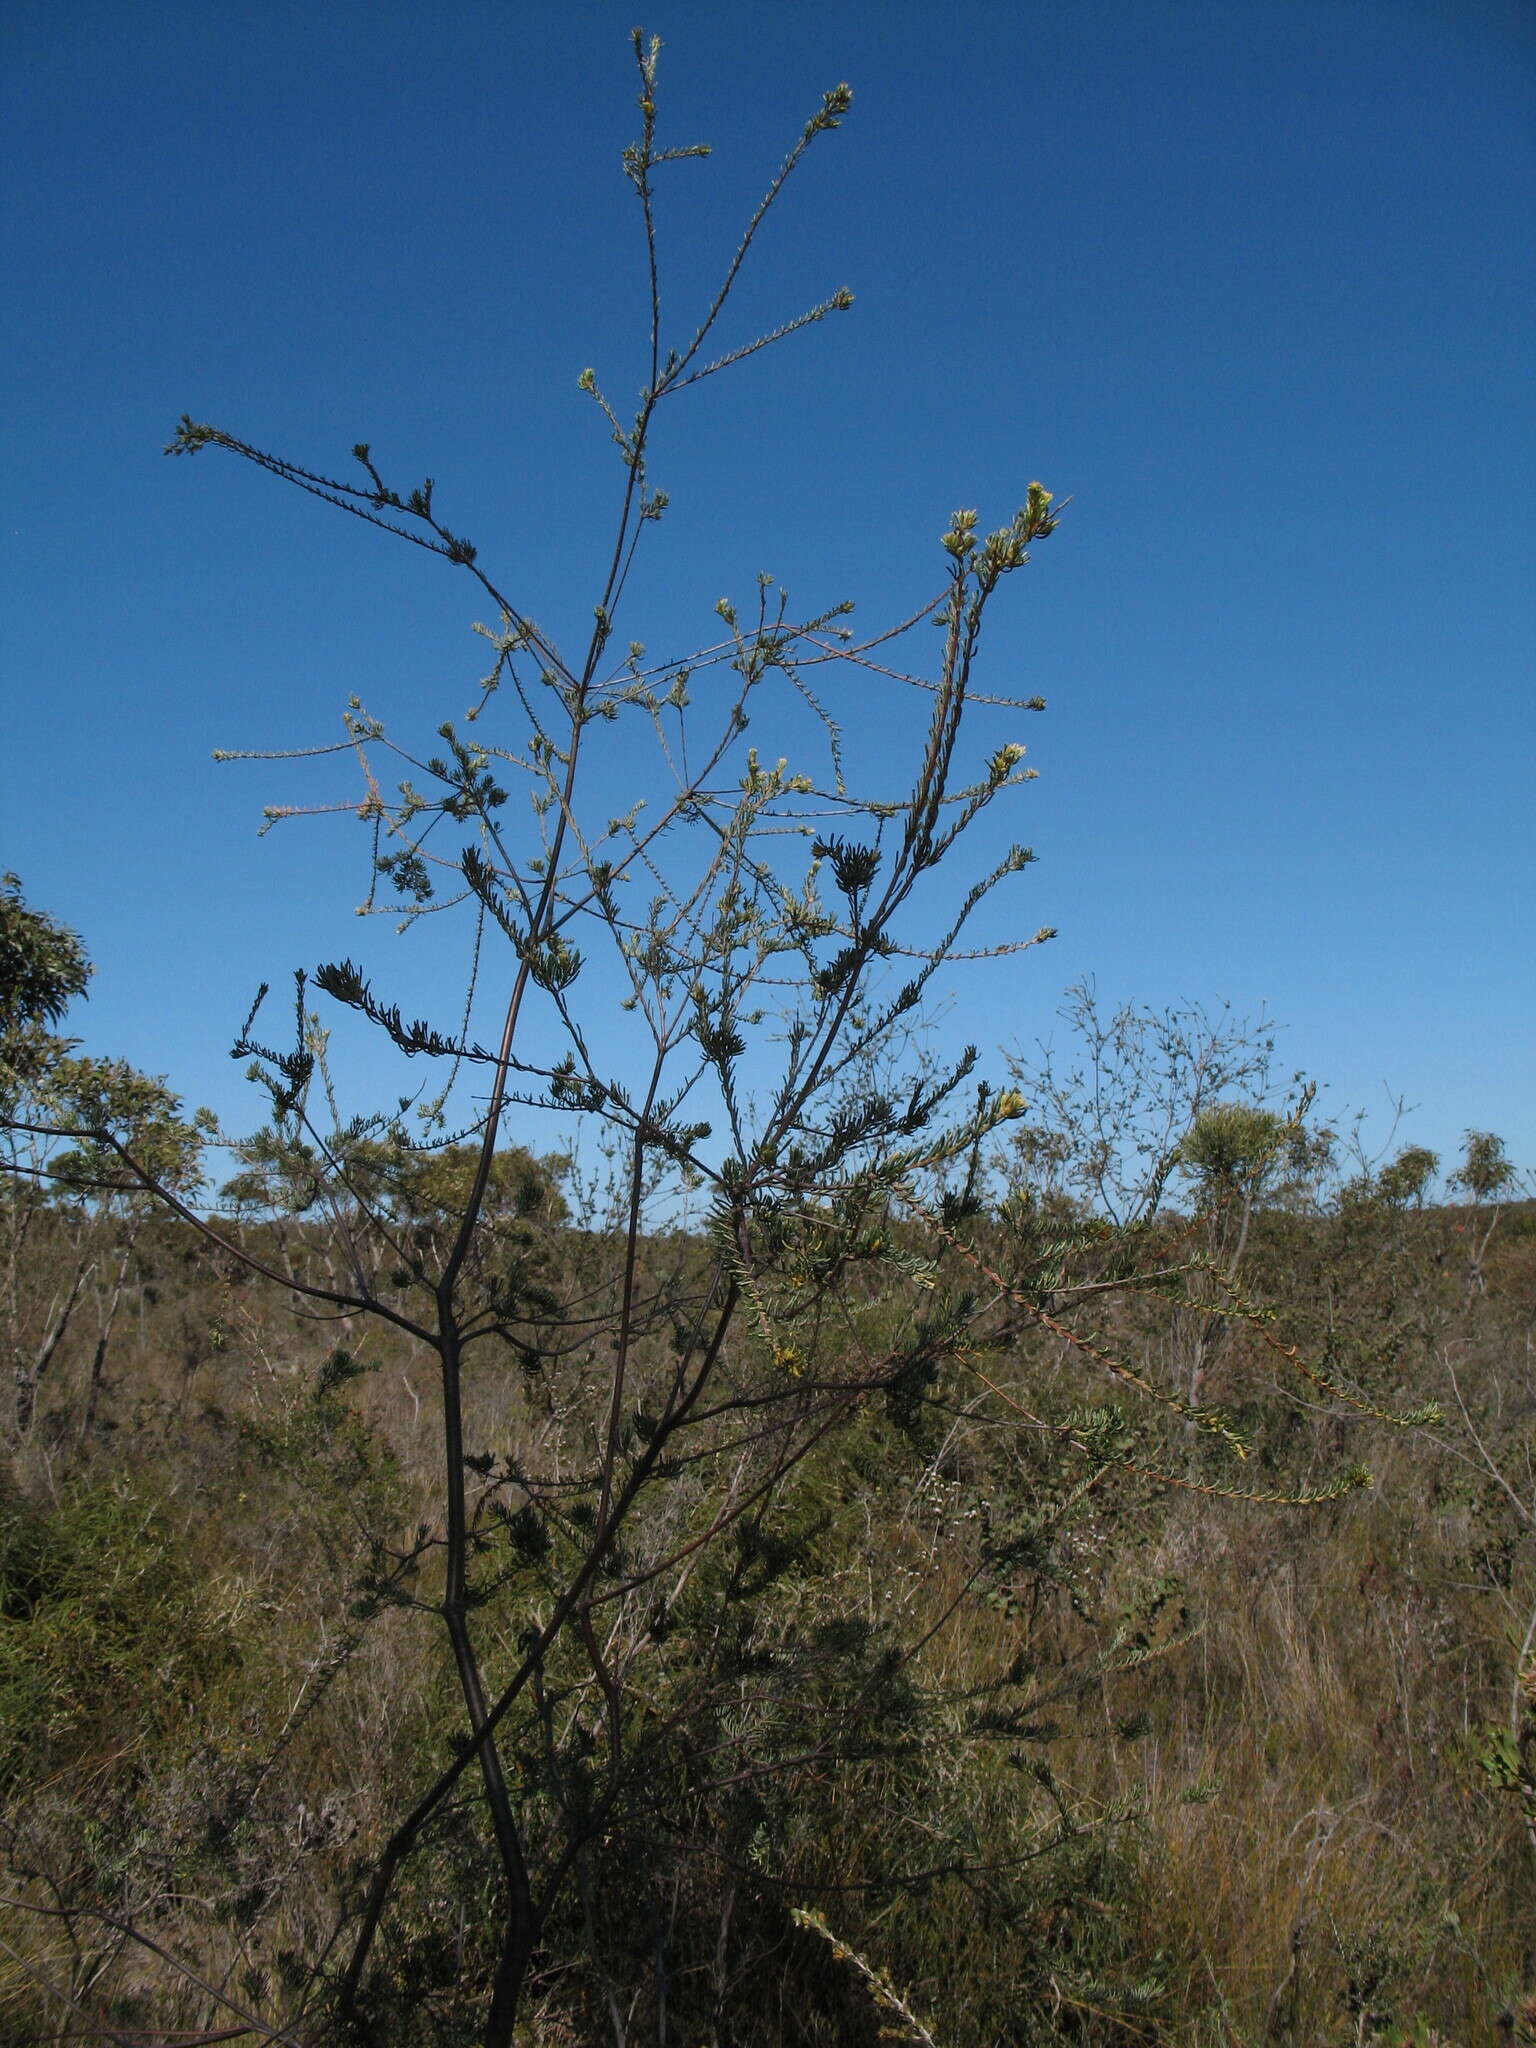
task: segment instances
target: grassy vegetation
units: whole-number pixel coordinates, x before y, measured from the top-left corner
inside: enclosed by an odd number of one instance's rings
[[[1496,1137],[1472,1133],[1451,1208],[1425,1206],[1438,1163],[1421,1149],[1341,1179],[1338,1143],[1274,1077],[1268,1028],[1194,1011],[1101,1010],[1090,984],[1068,996],[1072,1052],[983,1083],[975,1047],[928,1058],[920,1020],[949,960],[1018,955],[1053,932],[986,943],[972,916],[1031,867],[1029,847],[966,835],[1034,780],[1010,722],[1046,707],[983,687],[983,623],[1060,515],[1038,481],[1003,526],[956,509],[939,538],[939,587],[860,640],[842,602],[801,615],[767,575],[742,607],[721,598],[694,653],[655,662],[629,633],[630,567],[668,501],[649,470],[654,425],[680,393],[852,305],[843,288],[738,346],[716,324],[784,180],[850,108],[847,86],[824,93],[745,226],[715,295],[666,342],[652,174],[702,151],[657,138],[657,42],[634,33],[641,138],[623,153],[647,258],[646,381],[631,425],[580,375],[622,466],[589,627],[564,655],[419,486],[396,488],[359,441],[344,479],[184,416],[167,453],[220,450],[440,561],[493,606],[477,706],[420,748],[350,700],[344,725],[363,791],[328,806],[367,833],[370,911],[458,919],[466,970],[439,1020],[409,1018],[348,959],[296,976],[290,1026],[254,1002],[236,1044],[271,1122],[240,1139],[122,1063],[84,1057],[56,1031],[90,975],[82,942],[0,876],[0,1324],[13,1382],[0,1414],[0,2042],[262,2040],[359,2048],[734,2048],[1105,2044],[1472,2044],[1536,2033],[1536,1544],[1531,1327],[1536,1236]],[[349,1114],[328,1062],[330,1005],[365,1021],[413,1075],[389,1107]],[[510,1141],[521,1111],[606,1163],[592,1183]],[[239,1167],[208,1212],[204,1154],[217,1140]],[[905,758],[884,755],[886,684]]]
[[[1326,1214],[1258,1213],[1245,1284],[1287,1307],[1284,1335],[1323,1371],[1389,1399],[1439,1398],[1444,1419],[1409,1431],[1348,1430],[1342,1404],[1297,1380],[1253,1461],[1305,1476],[1364,1452],[1376,1483],[1312,1509],[1254,1507],[1061,1456],[1054,1442],[967,1405],[873,1398],[806,1463],[771,1515],[663,1590],[629,1740],[644,1781],[585,1864],[538,1957],[521,2037],[529,2042],[824,2043],[930,2036],[935,2042],[1490,2043],[1532,2037],[1536,1884],[1531,1828],[1532,1366],[1536,1210],[1507,1209],[1490,1242],[1469,1206],[1419,1209],[1360,1192]],[[258,2022],[280,2034],[356,1902],[358,1872],[454,1737],[454,1675],[440,1645],[388,1594],[384,1560],[441,1506],[430,1380],[406,1339],[371,1333],[354,1358],[238,1269],[213,1274],[177,1225],[139,1229],[122,1329],[85,1436],[79,1419],[96,1361],[89,1325],[66,1340],[0,1500],[0,1705],[5,1911],[0,2041],[75,2038],[87,2019],[120,2040]],[[450,1808],[407,1872],[378,1979],[375,2037],[404,2043],[472,2040],[497,1873],[464,1808]],[[506,1369],[475,1388],[466,1441],[533,1460],[558,1456],[595,1412],[585,1366]],[[530,1806],[540,1768],[579,1779],[592,1679],[554,1665],[517,1741]],[[988,1374],[1034,1400],[1093,1392],[1070,1344],[1036,1328],[989,1354]],[[486,1618],[507,1657],[539,1596],[541,1533],[511,1515],[496,1535],[510,1563]],[[1227,1413],[1242,1418],[1280,1370],[1262,1325],[1240,1324],[1209,1374]],[[605,1239],[553,1219],[542,1226],[548,1269],[602,1264]],[[1171,1343],[1136,1297],[1126,1343]],[[647,1247],[658,1273],[695,1255],[686,1238]],[[26,1285],[51,1286],[46,1230]]]

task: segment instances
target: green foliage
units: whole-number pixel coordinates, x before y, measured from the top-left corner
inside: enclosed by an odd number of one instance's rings
[[[78,936],[65,925],[23,903],[19,878],[9,871],[0,877],[0,1073],[26,1065],[26,1050],[46,1043],[46,1034],[61,1021],[71,1002],[85,994],[92,969]]]
[[[57,1192],[99,1199],[113,1195],[144,1197],[145,1181],[185,1196],[201,1186],[203,1149],[215,1131],[211,1113],[199,1110],[190,1119],[162,1078],[145,1077],[124,1061],[70,1056],[53,1061],[46,1076],[49,1108],[55,1118],[92,1134],[48,1159],[48,1179]],[[125,1165],[125,1152],[132,1159],[135,1171]]]
[[[53,918],[23,903],[16,875],[0,876],[0,1108],[11,1147],[10,1167],[32,1181],[89,1199],[115,1193],[139,1194],[149,1183],[183,1194],[199,1185],[201,1151],[214,1126],[206,1111],[189,1120],[163,1080],[143,1076],[124,1061],[77,1056],[70,1041],[55,1037],[49,1027],[61,1021],[71,1001],[84,994],[93,970],[80,937]],[[48,1142],[50,1125],[79,1142],[65,1150]],[[28,1130],[39,1142],[23,1157]],[[125,1151],[139,1163],[137,1174],[125,1165]]]
[[[91,971],[81,940],[53,919],[24,905],[15,876],[6,876],[0,896],[0,1203],[0,1339],[14,1392],[13,1407],[0,1421],[0,1441],[25,1442],[37,1424],[39,1393],[83,1326],[82,1303],[89,1295],[97,1328],[82,1421],[85,1434],[93,1431],[111,1343],[138,1236],[157,1201],[186,1201],[201,1185],[203,1147],[214,1134],[213,1118],[201,1110],[190,1118],[163,1081],[142,1075],[124,1061],[85,1057],[46,1027],[61,1020],[70,998],[83,993]],[[41,1235],[59,1264],[42,1285],[26,1250]]]
[[[1219,1199],[1234,1190],[1257,1188],[1272,1170],[1287,1130],[1284,1120],[1275,1113],[1247,1102],[1216,1102],[1200,1112],[1177,1148],[1178,1165],[1195,1179],[1209,1199]]]
[[[1064,1045],[1043,1044],[1034,1056],[1016,1051],[1010,1069],[1030,1108],[997,1163],[1011,1193],[1060,1209],[1066,1203],[1125,1227],[1153,1219],[1177,1167],[1216,1191],[1231,1188],[1273,1157],[1284,1124],[1288,1151],[1294,1152],[1300,1126],[1277,1114],[1273,1027],[1265,1017],[1246,1019],[1196,1006],[1160,1010],[1128,1004],[1109,1010],[1089,980],[1070,988],[1057,1016],[1067,1030]]]
[[[397,1126],[381,1138],[364,1126],[329,1134],[321,1145],[306,1140],[293,1129],[269,1125],[228,1148],[243,1166],[220,1187],[221,1203],[238,1214],[304,1216],[340,1181],[352,1206],[410,1229],[430,1232],[463,1217],[469,1208],[480,1163],[480,1148],[467,1143],[415,1143]],[[492,1157],[479,1201],[490,1228],[524,1222],[559,1223],[569,1214],[558,1184],[568,1165],[561,1156],[538,1158],[522,1146],[502,1146]]]
[[[1380,1168],[1376,1176],[1375,1191],[1382,1200],[1395,1207],[1422,1205],[1429,1186],[1439,1169],[1440,1161],[1436,1153],[1422,1146],[1408,1146],[1401,1150],[1394,1159]]]
[[[1503,1140],[1492,1132],[1472,1130],[1466,1133],[1464,1160],[1452,1177],[1452,1183],[1466,1193],[1474,1203],[1484,1203],[1497,1198],[1511,1187],[1515,1179],[1515,1168],[1507,1158]]]
[[[8,1490],[0,1496],[0,1779],[36,1783],[83,1752],[104,1755],[139,1738],[164,1743],[196,1721],[202,1704],[238,1659],[238,1648],[187,1543],[163,1502],[126,1484],[82,1474],[45,1505]]]
[[[278,1476],[330,1580],[339,1590],[373,1594],[405,1512],[396,1455],[377,1435],[355,1404],[342,1398],[343,1390],[376,1369],[339,1347],[322,1358],[307,1387],[277,1406],[240,1418],[237,1434],[252,1468],[248,1485],[272,1506],[280,1496],[271,1481]]]

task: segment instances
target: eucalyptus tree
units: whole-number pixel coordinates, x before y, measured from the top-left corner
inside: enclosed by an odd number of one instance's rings
[[[1471,1219],[1468,1227],[1468,1291],[1481,1293],[1486,1287],[1484,1268],[1489,1247],[1500,1221],[1504,1205],[1518,1189],[1518,1176],[1501,1137],[1488,1131],[1470,1130],[1465,1133],[1463,1162],[1450,1177],[1452,1186],[1466,1199]]]
[[[154,1210],[153,1184],[186,1197],[200,1185],[202,1153],[213,1126],[203,1113],[190,1117],[163,1081],[140,1073],[125,1061],[80,1055],[76,1042],[56,1032],[72,1003],[86,994],[92,970],[84,944],[70,928],[24,901],[18,876],[0,877],[0,1256],[4,1266],[0,1307],[14,1393],[0,1432],[16,1447],[33,1432],[40,1394],[78,1328],[85,1303],[95,1303],[87,1382],[73,1420],[84,1437],[93,1429],[107,1360],[143,1226]],[[138,1169],[125,1169],[118,1147],[130,1148]]]

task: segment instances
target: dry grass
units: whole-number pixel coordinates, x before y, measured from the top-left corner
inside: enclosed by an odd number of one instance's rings
[[[764,1627],[784,1632],[836,1612],[883,1640],[926,1643],[912,1670],[927,1701],[920,1754],[826,1754],[733,1850],[713,1820],[670,1841],[676,2012],[706,1981],[739,2041],[873,2042],[881,2008],[832,1948],[788,1922],[791,1905],[813,1909],[947,2048],[1055,2040],[1256,2048],[1263,2042],[1499,2045],[1522,2037],[1536,1983],[1536,1864],[1516,1793],[1489,1767],[1489,1732],[1509,1724],[1522,1629],[1536,1605],[1533,1534],[1476,1456],[1470,1427],[1525,1499],[1536,1400],[1528,1345],[1536,1235],[1507,1230],[1483,1296],[1431,1259],[1418,1336],[1393,1354],[1399,1382],[1428,1392],[1449,1355],[1466,1409],[1437,1430],[1371,1441],[1374,1489],[1301,1514],[1105,1482],[1062,1529],[1045,1563],[989,1576],[983,1558],[1004,1513],[1040,1500],[1041,1464],[979,1427],[952,1431],[920,1480],[884,1477],[883,1424],[868,1417],[852,1461],[829,1466],[814,1568],[784,1578]],[[349,1614],[369,1521],[431,1519],[441,1492],[425,1364],[387,1341],[337,1412],[317,1418],[310,1387],[316,1342],[255,1289],[210,1285],[167,1235],[159,1244],[158,1294],[113,1365],[106,1433],[82,1460],[68,1448],[73,1362],[62,1362],[48,1415],[16,1462],[5,1514],[30,1520],[53,1559],[74,1544],[83,1578],[113,1561],[116,1606],[95,1611],[75,1581],[21,1591],[12,1549],[5,1698],[28,1715],[5,1812],[0,2044],[82,2037],[83,2020],[128,2032],[235,2024],[232,2007],[277,2028],[333,1935],[354,1877],[443,1743],[448,1681],[432,1630],[412,1611]],[[452,1823],[403,1894],[386,1961],[413,1990],[400,2042],[463,2040],[454,1984],[472,1981],[492,1874]],[[610,2038],[579,1917],[555,1928],[527,2039],[550,2044]],[[525,1452],[559,1438],[551,1394],[509,1372],[475,1390],[469,1441]],[[1013,1666],[1013,1732],[978,1726],[972,1708]],[[663,2040],[653,1985],[624,1983],[635,2043]],[[1334,1418],[1296,1408],[1294,1428],[1332,1457]],[[602,1927],[617,1968],[634,1947],[620,1901]],[[125,1934],[98,1913],[138,1927],[164,1955]]]

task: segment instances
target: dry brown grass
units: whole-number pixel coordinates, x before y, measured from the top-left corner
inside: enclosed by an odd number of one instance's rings
[[[872,2041],[870,2002],[823,1942],[785,1927],[788,1904],[810,1905],[899,1992],[944,2048],[1052,2040],[1164,2042],[1170,2048],[1364,2042],[1493,2047],[1529,2032],[1536,1973],[1536,1863],[1515,1794],[1486,1768],[1488,1731],[1509,1725],[1521,1632],[1536,1604],[1533,1534],[1468,1447],[1471,1424],[1524,1498],[1536,1402],[1528,1345],[1536,1238],[1511,1229],[1495,1247],[1488,1294],[1472,1296],[1444,1261],[1419,1279],[1422,1330],[1394,1354],[1400,1384],[1436,1393],[1437,1360],[1454,1356],[1468,1418],[1369,1443],[1375,1488],[1309,1512],[1263,1510],[1106,1480],[1053,1555],[1054,1582],[1029,1569],[965,1598],[989,1522],[1039,1481],[994,1432],[955,1430],[920,1483],[881,1480],[879,1418],[838,1478],[816,1575],[777,1594],[775,1628],[835,1611],[924,1648],[915,1670],[936,1707],[919,1758],[823,1764],[795,1779],[795,1809],[773,1817],[774,1883],[731,1872],[712,1836],[678,1850],[676,1943],[700,1981],[744,1929],[735,2040]],[[352,1420],[316,1425],[309,1383],[319,1342],[257,1290],[210,1283],[164,1237],[157,1294],[112,1366],[107,1432],[73,1464],[67,1422],[77,1361],[63,1361],[44,1422],[15,1462],[11,1493],[61,1541],[107,1495],[143,1503],[145,1556],[126,1577],[119,1668],[73,1715],[31,1733],[6,1809],[0,2044],[72,2037],[69,2001],[94,2024],[137,2030],[235,2024],[220,1998],[276,2028],[329,1939],[358,1862],[375,1849],[442,1738],[446,1674],[431,1632],[407,1610],[363,1622],[348,1613],[370,1513],[430,1520],[440,1499],[430,1382],[404,1345],[378,1344],[375,1371],[346,1390]],[[476,1969],[475,1924],[491,1875],[451,1829],[403,1896],[387,1959],[408,1975],[433,1950],[403,2042],[458,2040],[452,1973]],[[538,1982],[529,2042],[593,2041],[605,2023],[573,1922]],[[469,1441],[512,1450],[555,1444],[557,1399],[509,1371],[473,1393]],[[1028,1737],[978,1733],[964,1706],[1022,1659],[1013,1705],[1041,1702]],[[135,1633],[133,1602],[154,1569],[184,1606],[183,1642]],[[1334,1418],[1298,1407],[1293,1425],[1324,1464],[1336,1453]],[[929,1854],[958,1866],[923,1884],[860,1892]],[[651,1994],[631,1985],[637,2041],[659,2039]],[[1103,1651],[1148,1589],[1163,1589],[1117,1653]],[[143,1930],[164,1956],[91,1915],[98,1909]],[[59,1612],[53,1648],[95,1623]],[[1369,1308],[1368,1276],[1352,1280],[1355,1324]]]

